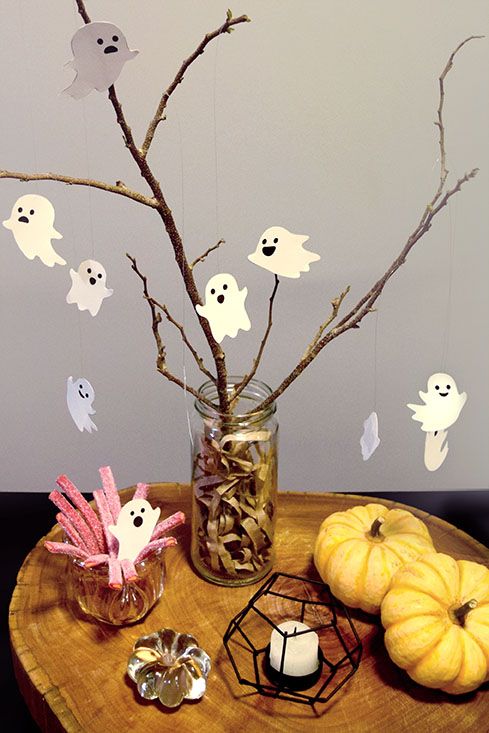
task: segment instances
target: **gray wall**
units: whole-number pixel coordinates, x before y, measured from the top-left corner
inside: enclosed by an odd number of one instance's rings
[[[329,309],[329,301],[348,283],[353,287],[347,304],[353,304],[398,253],[436,187],[438,150],[434,118],[437,102],[437,77],[452,49],[467,35],[488,33],[487,0],[340,1],[244,0],[231,8],[254,19],[208,49],[170,100],[167,121],[160,126],[150,157],[180,225],[184,216],[185,244],[192,259],[222,235],[228,243],[196,271],[200,288],[218,270],[235,273],[241,286],[246,285],[253,330],[225,343],[230,371],[242,372],[251,361],[264,328],[273,277],[246,261],[263,229],[276,223],[310,235],[309,246],[322,257],[301,280],[282,280],[277,300],[274,328],[259,376],[274,387],[292,367]],[[56,246],[69,265],[51,270],[22,256],[10,233],[0,226],[0,330],[2,343],[1,490],[50,490],[57,474],[65,471],[85,490],[96,488],[98,466],[111,463],[120,487],[141,480],[189,480],[188,435],[183,392],[156,374],[149,313],[123,253],[132,252],[150,278],[152,291],[181,319],[205,356],[208,352],[178,278],[169,244],[156,213],[119,196],[56,184],[0,181],[0,212],[5,220],[16,198],[24,192],[43,193],[55,203],[57,228],[65,237]],[[453,200],[451,215],[445,210],[379,300],[376,401],[382,444],[369,462],[363,463],[358,443],[363,421],[374,407],[374,316],[329,346],[280,400],[281,446],[280,484],[283,489],[370,491],[488,487],[488,224],[489,39],[465,47],[447,81],[446,118],[449,180],[478,165],[481,173]],[[80,103],[58,94],[73,78],[62,66],[70,57],[70,36],[80,24],[70,1],[3,0],[0,51],[2,75],[0,168],[51,171],[116,181],[146,190],[123,145],[107,95],[94,92]],[[103,0],[87,3],[94,18],[119,24],[141,54],[126,66],[117,87],[135,136],[140,141],[162,90],[205,33],[223,22],[228,0],[178,0],[137,3]],[[422,462],[423,436],[404,403],[415,400],[430,374],[440,370],[446,336],[449,344],[445,368],[470,395],[459,422],[450,430],[448,459],[438,473],[428,474]],[[104,264],[114,293],[95,318],[64,303],[70,284],[68,269],[92,254]],[[65,406],[65,382],[68,375],[87,377],[95,387],[98,434],[78,433]],[[174,333],[165,326],[170,366],[182,374],[182,348]],[[217,127],[218,194],[216,211],[214,123]],[[187,356],[188,380],[197,386],[201,379]],[[450,245],[453,277],[449,304]]]

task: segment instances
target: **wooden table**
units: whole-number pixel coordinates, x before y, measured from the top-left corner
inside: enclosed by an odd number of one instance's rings
[[[384,648],[380,621],[361,612],[351,614],[365,648],[359,670],[330,702],[318,708],[319,716],[309,707],[264,697],[238,684],[222,644],[222,637],[230,619],[244,606],[260,584],[241,588],[224,588],[206,583],[195,574],[189,561],[189,524],[175,531],[180,546],[166,550],[167,582],[162,600],[143,621],[131,627],[119,628],[95,624],[84,618],[66,597],[64,580],[66,558],[48,554],[41,539],[25,561],[19,573],[10,608],[11,645],[17,681],[31,713],[44,732],[132,733],[174,730],[181,732],[230,733],[234,731],[335,731],[364,733],[445,731],[482,733],[489,730],[489,706],[488,683],[472,694],[456,697],[416,685],[406,674],[391,663]],[[157,703],[142,700],[125,674],[127,659],[136,638],[165,626],[194,634],[213,660],[206,696],[198,703],[183,703],[177,711],[167,712]],[[311,559],[313,543],[321,520],[331,512],[370,502],[368,498],[349,494],[308,494],[288,493],[280,495],[276,570],[317,578]],[[489,549],[449,524],[422,511],[410,509],[428,525],[436,548],[459,559],[469,559],[489,564]],[[181,508],[190,518],[190,487],[178,484],[152,485],[149,500],[162,507],[163,518]],[[387,500],[371,499],[390,507],[403,506]],[[54,528],[47,538],[60,539],[60,529]]]

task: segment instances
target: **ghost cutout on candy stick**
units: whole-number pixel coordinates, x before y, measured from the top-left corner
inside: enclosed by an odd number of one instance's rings
[[[85,430],[90,433],[94,430],[98,429],[89,416],[95,414],[92,404],[95,396],[93,388],[88,380],[81,378],[74,381],[71,375],[67,381],[67,404],[70,414],[81,433]]]
[[[96,316],[100,309],[103,300],[109,297],[113,294],[113,290],[106,288],[106,272],[103,266],[99,262],[92,260],[86,260],[81,263],[77,271],[70,269],[70,274],[72,282],[71,288],[66,297],[66,303],[71,304],[76,303],[80,311],[88,310],[92,316]]]
[[[246,287],[240,290],[234,277],[229,274],[222,273],[212,277],[207,283],[205,293],[205,305],[196,305],[196,310],[199,315],[208,320],[214,339],[220,344],[225,336],[235,337],[240,329],[247,331],[252,327],[245,308],[245,301],[248,291]]]
[[[94,89],[98,91],[104,91],[114,84],[118,78],[126,61],[133,59],[140,52],[136,50],[130,50],[125,36],[119,28],[111,23],[105,22],[91,22],[78,29],[72,38],[71,45],[74,59],[66,64],[76,70],[76,76],[72,84],[63,91],[75,99],[80,99],[86,96]]]
[[[140,551],[150,542],[152,534],[160,515],[160,508],[153,509],[146,499],[133,499],[123,506],[118,516],[116,525],[110,525],[108,528],[113,536],[118,540],[118,559],[134,562]]]
[[[299,278],[302,272],[309,272],[309,264],[320,259],[320,255],[304,249],[303,245],[310,237],[306,235],[294,234],[281,226],[275,226],[266,230],[262,235],[254,253],[249,255],[248,259],[255,264],[277,275],[294,279]]]
[[[51,239],[62,239],[63,235],[54,228],[55,211],[51,202],[43,196],[36,194],[26,194],[18,199],[14,205],[9,219],[3,221],[3,226],[12,231],[16,242],[23,254],[31,261],[37,256],[47,267],[52,267],[56,264],[65,265],[66,261],[57,254],[51,243]]]

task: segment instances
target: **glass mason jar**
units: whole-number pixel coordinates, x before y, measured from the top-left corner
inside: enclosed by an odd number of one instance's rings
[[[83,561],[75,558],[70,561],[69,579],[71,596],[85,614],[99,621],[118,626],[134,623],[143,618],[153,607],[162,595],[164,586],[164,561],[161,549],[135,565],[138,575],[137,580],[129,583],[123,580],[122,588],[117,589],[109,587],[108,566],[86,567]]]
[[[257,408],[271,393],[270,387],[253,378],[239,396],[230,415],[222,413],[196,398],[192,423],[192,534],[191,551],[192,561],[199,574],[208,580],[221,585],[236,586],[253,583],[268,574],[274,562],[274,533],[276,516],[278,425],[275,415],[276,405],[272,403],[264,409]],[[200,387],[199,394],[215,405],[218,398],[216,385],[210,381]],[[230,397],[242,378],[228,376],[228,393]]]

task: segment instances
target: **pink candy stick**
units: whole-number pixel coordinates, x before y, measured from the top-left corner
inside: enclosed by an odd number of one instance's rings
[[[115,525],[121,509],[121,503],[110,466],[109,466],[99,468],[99,473],[101,477],[103,489],[104,490],[108,505],[114,521],[113,522]]]
[[[56,516],[57,521],[73,544],[74,545],[87,552],[87,547],[74,527],[70,521],[63,513],[59,512]]]
[[[85,567],[94,567],[98,565],[105,564],[109,562],[109,554],[98,554],[96,555],[92,555],[88,556],[85,562]]]
[[[154,552],[162,548],[173,546],[177,545],[177,540],[173,537],[164,538],[152,541],[143,548],[138,555],[135,560],[135,564],[141,561]]]
[[[158,523],[155,527],[151,536],[151,540],[156,540],[164,534],[172,529],[177,526],[185,522],[185,516],[183,512],[177,512],[172,515],[164,520]]]
[[[120,561],[121,566],[123,575],[125,580],[129,583],[133,582],[138,579],[138,575],[133,562],[127,559],[125,559]]]
[[[148,491],[148,485],[144,483],[138,483],[137,486],[136,490],[133,496],[133,499],[147,499]]]
[[[73,483],[68,478],[66,475],[60,475],[56,481],[59,487],[63,490],[74,505],[80,512],[86,521],[96,539],[99,546],[99,551],[106,552],[106,544],[101,523],[93,509]]]
[[[101,518],[107,545],[110,555],[116,555],[116,546],[117,540],[108,529],[108,526],[115,523],[109,508],[106,496],[101,488],[92,492]]]
[[[89,553],[98,553],[99,551],[98,544],[90,529],[83,518],[65,498],[60,492],[56,490],[50,493],[49,497],[52,501],[70,521],[80,536]]]
[[[85,559],[88,555],[88,553],[78,547],[76,547],[67,543],[63,543],[48,541],[46,541],[45,544],[46,549],[52,553],[57,554],[64,554],[73,557],[81,559]]]
[[[120,561],[113,557],[109,557],[109,587],[116,589],[121,589],[123,582],[121,565]]]

